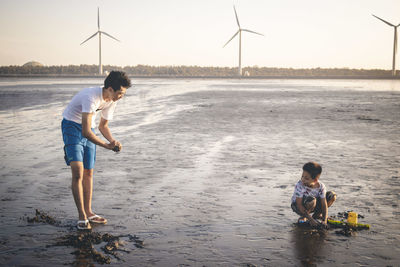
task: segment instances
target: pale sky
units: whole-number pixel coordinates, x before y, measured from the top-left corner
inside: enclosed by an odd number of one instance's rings
[[[374,14],[396,25],[400,24],[400,0],[337,0],[333,1],[315,0],[127,0],[28,0],[0,0],[0,66],[21,65],[29,61],[38,61],[45,65],[61,65],[98,64],[98,38],[94,38],[82,45],[79,44],[97,31],[97,7],[100,7],[100,19],[101,29],[122,41],[117,42],[107,37],[102,36],[102,60],[104,65],[133,66],[140,64],[147,65],[189,65],[234,67],[238,66],[238,41],[237,37],[223,49],[223,45],[238,31],[233,8],[235,4],[241,27],[265,34],[265,37],[244,32],[242,36],[242,66],[310,68],[340,68],[391,69],[392,64],[394,29],[370,15]],[[397,69],[399,69],[400,56],[397,56]]]

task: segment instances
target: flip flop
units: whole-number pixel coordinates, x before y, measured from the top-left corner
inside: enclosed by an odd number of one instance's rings
[[[80,230],[91,230],[92,228],[89,222],[89,220],[78,220],[77,223],[77,229]]]
[[[98,215],[94,215],[89,217],[88,218],[88,219],[90,223],[105,224],[107,223],[107,220],[104,218]]]

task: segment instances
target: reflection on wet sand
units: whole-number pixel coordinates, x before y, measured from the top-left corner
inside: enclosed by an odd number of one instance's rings
[[[326,230],[321,230],[295,226],[292,232],[292,242],[294,243],[295,255],[298,260],[305,266],[316,266],[319,259],[326,257],[326,252],[324,247],[325,241],[327,234]]]

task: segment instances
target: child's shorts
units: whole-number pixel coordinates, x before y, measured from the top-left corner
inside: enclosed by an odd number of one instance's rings
[[[82,125],[75,122],[64,119],[62,121],[62,130],[64,145],[64,158],[67,165],[69,166],[72,161],[79,161],[83,163],[85,169],[93,169],[95,164],[96,154],[96,145],[90,141],[86,138],[82,136]],[[93,133],[94,131],[93,127],[92,129]]]
[[[316,206],[313,212],[319,213],[322,210],[321,205],[321,199],[318,197],[316,198],[312,196],[303,196],[302,203],[302,204],[304,208],[307,203],[314,201],[315,198],[316,200]],[[336,193],[332,191],[328,191],[327,193],[326,191],[326,201],[328,202],[337,195],[336,194]],[[296,202],[292,202],[291,207],[294,212],[301,216],[304,214],[301,214],[297,207]]]

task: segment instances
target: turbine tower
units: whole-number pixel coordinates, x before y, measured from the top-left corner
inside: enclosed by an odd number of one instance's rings
[[[103,69],[101,59],[101,35],[103,34],[119,42],[121,42],[120,41],[109,34],[100,30],[100,26],[99,11],[99,7],[98,10],[98,31],[91,36],[80,44],[81,45],[88,41],[89,40],[94,37],[98,34],[99,36],[99,74],[102,75],[103,73]]]
[[[396,26],[376,16],[372,14],[375,17],[385,23],[394,28],[394,38],[393,55],[392,71],[392,75],[395,76],[396,76],[396,63],[397,45],[397,28],[398,26],[399,28],[400,24],[399,24]]]
[[[248,32],[264,36],[263,34],[259,33],[246,29],[242,29],[240,25],[239,21],[235,7],[236,6],[233,6],[237,23],[239,29],[238,30],[229,40],[223,47],[224,47],[235,37],[239,34],[239,57],[238,74],[240,76],[242,76],[241,61],[241,45],[242,31]]]

